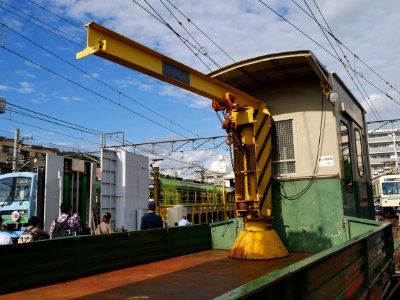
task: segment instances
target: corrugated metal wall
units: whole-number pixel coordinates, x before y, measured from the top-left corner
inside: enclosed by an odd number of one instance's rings
[[[115,233],[110,235],[92,236],[81,236],[45,241],[40,241],[24,244],[4,245],[0,246],[1,267],[0,278],[0,294],[35,287],[42,285],[92,274],[96,274],[111,270],[196,252],[211,249],[211,238],[208,224],[182,227]]]

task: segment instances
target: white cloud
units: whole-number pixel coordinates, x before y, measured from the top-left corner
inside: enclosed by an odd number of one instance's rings
[[[98,79],[100,78],[100,74],[96,72],[92,73],[84,74],[80,76],[82,80],[83,79],[94,79],[92,78]]]
[[[204,47],[208,55],[221,66],[232,64],[232,60],[210,41],[209,37],[236,61],[270,53],[303,49],[310,49],[327,69],[335,71],[368,111],[367,120],[375,117],[370,111],[370,107],[364,103],[363,98],[339,61],[331,56],[335,54],[318,26],[295,3],[307,10],[303,0],[266,0],[265,3],[282,14],[295,26],[317,42],[322,48],[283,20],[259,1],[249,1],[233,0],[226,1],[204,0],[200,1],[174,0],[173,2],[192,22],[187,21],[178,12],[171,8],[185,27],[184,30],[158,0],[148,1],[176,31],[198,48]],[[388,93],[400,103],[399,93],[390,88],[374,73],[375,71],[399,90],[398,67],[400,60],[397,43],[400,38],[400,33],[397,29],[400,6],[400,2],[389,0],[374,1],[356,0],[317,0],[318,5],[337,38],[363,60],[356,60],[352,54],[345,50],[350,64],[378,87],[380,91],[367,82],[360,79],[366,92],[370,97],[371,104],[378,110],[382,119],[397,118],[400,110],[398,105],[383,94]],[[80,25],[94,21],[204,73],[210,72],[199,59],[200,58],[213,70],[219,68],[196,49],[192,49],[198,56],[194,55],[171,31],[142,9],[132,1],[86,0],[75,1],[67,0],[43,0],[43,3],[51,5],[51,10]],[[210,107],[210,101],[177,88],[167,87],[136,73],[131,78],[119,68],[111,69],[114,63],[96,58],[92,58],[76,63],[96,78],[101,78],[110,82],[123,92],[144,103],[148,99],[135,96],[137,92],[151,93],[181,104],[174,115],[166,116],[180,124],[179,116],[187,113],[188,109]],[[65,90],[58,89],[56,94],[52,88],[51,75],[46,78],[45,89],[47,95],[57,95],[51,98],[71,102],[84,101],[84,92],[69,91],[70,85],[65,83]],[[57,43],[58,38],[42,40],[38,36],[36,42],[54,44],[52,49],[60,51],[66,57],[66,51],[74,52],[75,47],[68,44]],[[28,84],[15,87],[14,83],[2,81],[0,87],[1,91],[33,92],[33,86]],[[59,27],[84,41],[86,34],[66,24]],[[115,99],[115,93],[107,94],[106,88],[96,89],[98,83],[93,81],[93,88],[108,97]],[[37,103],[49,100],[32,92],[30,101]],[[307,1],[322,24],[326,26],[313,1]],[[34,74],[38,66],[25,62],[28,67],[25,75]],[[16,28],[24,29],[25,24],[8,17],[10,24],[15,24]],[[146,136],[165,136],[165,132],[151,131],[150,125]],[[193,155],[194,160],[205,160],[208,153]],[[200,120],[193,120],[192,124],[181,124],[188,128],[195,128]],[[25,56],[33,49],[26,47],[20,49]],[[116,123],[116,118],[109,109],[109,119]],[[207,34],[207,38],[196,29],[194,23]],[[2,57],[1,67],[9,62]],[[74,77],[86,79],[86,75],[79,74]],[[35,92],[39,89],[39,83],[35,83]],[[373,71],[362,63],[366,61]],[[134,126],[125,130],[138,130]],[[34,29],[28,28],[31,37]],[[69,94],[77,95],[76,97],[64,96]],[[159,111],[163,113],[161,101]],[[22,69],[18,76],[24,76]],[[21,70],[20,66],[12,70]],[[185,157],[192,155],[185,152]]]
[[[25,60],[24,63],[26,66],[36,69],[41,69],[39,66],[29,61]]]
[[[81,97],[74,96],[74,97],[65,96],[61,96],[60,98],[59,96],[59,99],[65,102],[81,102],[85,101],[85,99]]]
[[[369,101],[364,101],[363,106],[367,113],[367,119],[375,121],[381,119],[386,119],[384,120],[393,119],[398,119],[398,110],[396,107],[400,106],[400,97],[397,92],[392,91],[387,94],[393,99],[388,98],[387,95],[379,94],[377,93],[369,95]]]
[[[159,92],[159,95],[164,96],[171,96],[170,101],[173,102],[178,102],[178,101],[182,102],[187,106],[193,108],[201,108],[210,107],[211,100],[189,92],[185,90],[169,85],[162,85]]]
[[[0,91],[6,91],[14,89],[15,88],[5,85],[0,85]]]
[[[114,80],[116,86],[121,89],[127,89],[130,87],[135,87],[144,92],[149,93],[153,91],[155,87],[155,84],[151,80],[143,78],[143,80],[138,80],[134,78],[126,78],[122,79]]]
[[[17,87],[16,90],[16,91],[20,93],[32,93],[33,91],[33,84],[28,82],[21,82],[20,81],[18,89]]]
[[[35,78],[36,78],[36,75],[28,72],[25,70],[18,70],[17,69],[16,74],[22,77]]]

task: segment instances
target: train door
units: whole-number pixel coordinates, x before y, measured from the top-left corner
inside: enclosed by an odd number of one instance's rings
[[[341,160],[342,168],[342,174],[343,200],[344,215],[349,216],[358,216],[358,206],[355,202],[353,178],[353,159],[351,154],[353,150],[350,134],[350,124],[344,120],[340,120],[340,134],[341,152],[342,162]]]
[[[362,128],[355,124],[353,124],[353,128],[355,151],[355,170],[354,174],[355,190],[356,203],[358,204],[358,217],[363,218],[370,219],[374,218],[373,210],[372,189],[370,181],[370,172],[368,167],[368,161],[366,145],[366,138],[363,132]]]
[[[372,219],[373,217],[373,212],[371,211],[372,203],[372,192],[369,183],[369,179],[368,168],[365,166],[368,161],[366,150],[366,141],[361,128],[354,123],[348,120],[340,120],[340,137],[342,156],[342,173],[343,197],[344,215]]]

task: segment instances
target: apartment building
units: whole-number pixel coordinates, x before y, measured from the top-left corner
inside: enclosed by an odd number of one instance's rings
[[[17,160],[17,171],[23,171],[30,170],[35,167],[40,166],[44,164],[45,155],[48,153],[56,154],[59,153],[59,149],[49,148],[44,147],[37,145],[30,145],[20,142],[18,143]],[[14,150],[14,139],[4,138],[6,137],[0,137],[0,174],[4,174],[12,171]]]
[[[400,131],[399,127],[394,129],[386,129],[372,130],[368,132],[368,140],[370,160],[372,176],[374,177],[381,174],[391,171],[397,171],[400,161]]]

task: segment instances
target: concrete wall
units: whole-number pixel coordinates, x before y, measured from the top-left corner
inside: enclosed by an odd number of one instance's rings
[[[112,150],[102,149],[101,195],[100,206],[101,207],[100,218],[104,212],[109,211],[112,215],[112,226],[118,230],[123,228],[129,230],[138,230],[137,211],[147,207],[149,188],[149,161],[147,157],[128,152],[124,150]]]
[[[44,218],[43,222],[45,230],[49,230],[51,225],[52,221],[58,217],[60,205],[62,201],[63,197],[63,186],[62,186],[64,170],[64,157],[51,154],[47,154],[46,157],[45,180],[45,189]]]

